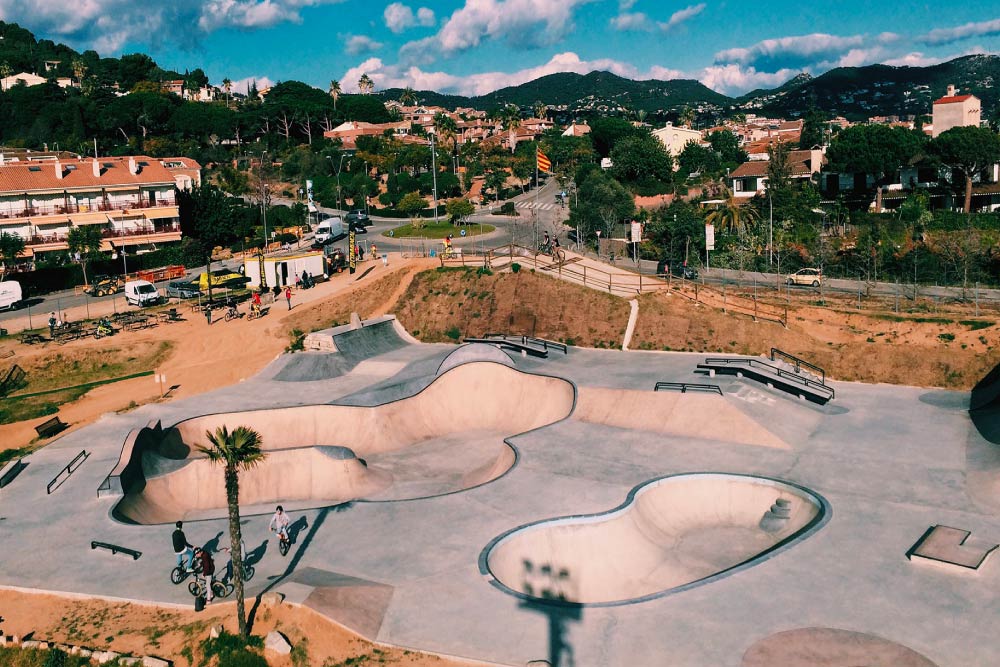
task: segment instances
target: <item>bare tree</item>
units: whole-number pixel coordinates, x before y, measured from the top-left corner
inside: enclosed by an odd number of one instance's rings
[[[282,112],[281,116],[277,120],[279,127],[279,134],[285,137],[287,143],[290,141],[290,135],[294,121],[294,117],[289,116],[286,112]]]
[[[298,125],[306,134],[308,138],[308,143],[311,147],[312,143],[312,128],[311,118],[308,112],[304,115],[304,119],[298,121]]]

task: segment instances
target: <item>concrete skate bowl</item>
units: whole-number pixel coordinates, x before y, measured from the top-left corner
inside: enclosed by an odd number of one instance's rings
[[[124,452],[116,470],[128,471],[105,485],[120,488],[123,496],[112,512],[115,518],[126,523],[152,524],[225,516],[226,508],[222,468],[209,462],[196,446],[207,443],[206,431],[246,425],[260,433],[267,457],[263,463],[240,476],[241,508],[248,514],[269,512],[277,502],[294,509],[326,507],[354,500],[387,501],[431,497],[473,488],[498,478],[514,465],[517,455],[504,439],[567,418],[576,400],[574,386],[564,379],[522,373],[495,363],[479,362],[455,367],[414,396],[373,407],[319,405],[207,415],[185,420],[159,432],[151,428],[135,441],[144,444]]]
[[[623,505],[607,513],[545,520],[513,530],[495,539],[480,555],[480,570],[498,587],[517,596],[535,601],[597,606],[637,603],[713,581],[767,560],[817,531],[830,517],[829,505],[822,497],[802,487],[774,479],[726,473],[690,473],[660,478],[634,488]]]
[[[985,439],[994,444],[1000,444],[1000,363],[975,385],[971,392],[969,404],[970,417],[979,432]]]
[[[481,361],[488,361],[511,367],[515,366],[513,360],[504,352],[496,346],[482,343],[467,343],[460,346],[443,359],[434,375],[439,376],[460,365],[467,363]]]
[[[913,650],[890,640],[873,635],[841,629],[818,627],[811,627],[780,632],[762,639],[750,647],[743,656],[741,667],[938,667],[935,663]]]

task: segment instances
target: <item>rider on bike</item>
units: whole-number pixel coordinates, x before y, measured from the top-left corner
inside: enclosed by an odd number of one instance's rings
[[[193,558],[194,553],[192,545],[187,542],[186,537],[182,529],[182,521],[177,521],[172,536],[172,542],[177,561],[177,567],[183,567],[188,572],[192,572]]]
[[[544,234],[541,246],[539,248],[540,251],[544,253],[548,253],[552,246],[550,237],[547,231]]]
[[[259,317],[261,309],[261,295],[259,290],[253,292],[251,307],[253,317]]]
[[[290,541],[288,535],[288,527],[290,524],[290,520],[287,514],[284,513],[282,506],[278,505],[269,525],[269,530],[273,532],[277,530],[278,539],[288,542]]]
[[[449,233],[443,240],[444,250],[443,255],[448,256],[453,253],[452,241],[452,237]]]

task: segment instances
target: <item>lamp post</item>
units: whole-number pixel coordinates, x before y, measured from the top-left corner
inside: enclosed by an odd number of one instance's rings
[[[268,233],[266,217],[267,199],[267,195],[269,188],[265,182],[262,186],[262,201],[261,201],[264,238],[264,244],[263,253],[266,254],[268,247]]]
[[[770,188],[768,188],[769,214],[769,241],[768,245],[769,251],[769,267],[773,265],[773,205]]]
[[[337,191],[338,199],[338,211],[342,211],[341,196],[340,174],[342,169],[343,161],[347,154],[342,152],[338,166],[336,170]],[[332,156],[327,156],[327,160],[328,159],[332,161]]]
[[[435,134],[431,132],[431,140],[430,140],[432,156],[432,176],[433,186],[434,208],[434,217],[435,225],[438,221],[438,201],[436,177],[436,154],[434,137],[435,139]]]

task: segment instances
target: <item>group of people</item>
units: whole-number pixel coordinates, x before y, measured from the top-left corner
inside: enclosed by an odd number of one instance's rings
[[[183,530],[183,521],[177,521],[172,536],[172,544],[176,559],[176,565],[188,573],[194,573],[194,559],[197,558],[200,566],[201,574],[205,579],[206,603],[211,603],[213,599],[212,585],[215,580],[216,568],[212,553],[209,549],[192,546],[188,541]],[[269,532],[275,532],[278,539],[288,542],[289,538],[288,532],[291,522],[289,516],[284,512],[283,507],[278,505],[269,523]],[[245,542],[241,540],[240,546],[241,554],[241,560],[245,565],[247,557]],[[232,576],[233,563],[231,556],[227,569],[227,579]],[[219,550],[231,554],[231,547],[223,547]]]

